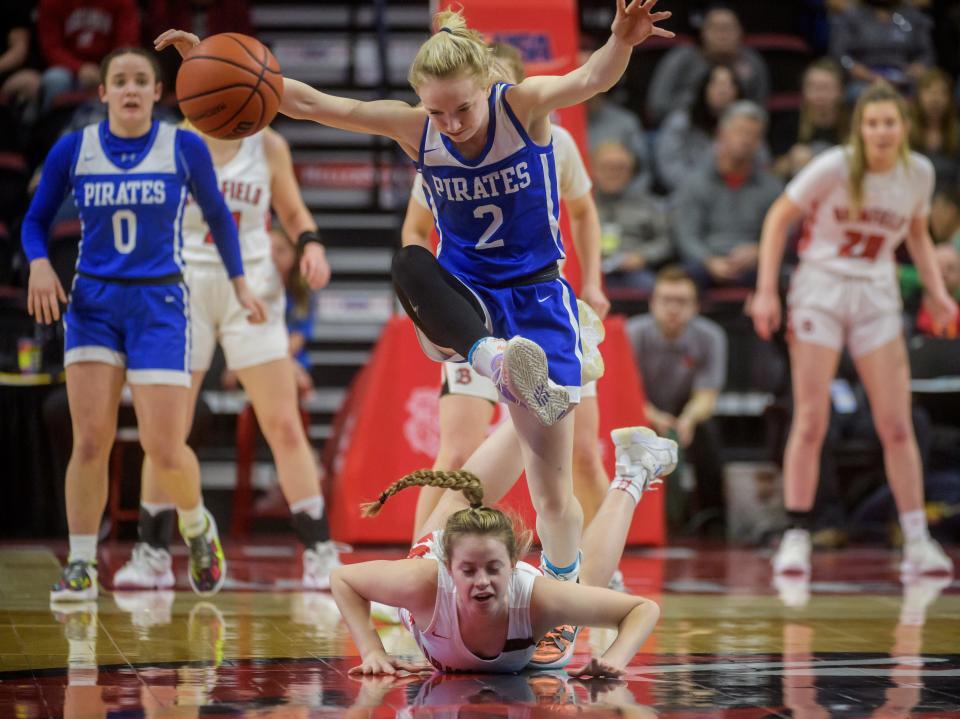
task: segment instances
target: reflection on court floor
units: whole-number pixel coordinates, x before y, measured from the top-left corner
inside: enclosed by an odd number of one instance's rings
[[[57,548],[7,545],[0,550],[0,717],[195,717],[212,715],[266,717],[356,716],[361,717],[541,717],[559,713],[589,716],[670,717],[960,717],[960,582],[931,578],[905,586],[896,578],[896,555],[880,549],[853,549],[816,557],[812,582],[771,582],[768,553],[693,546],[633,553],[622,564],[629,590],[656,598],[664,612],[657,630],[632,664],[624,681],[577,681],[558,671],[504,676],[464,675],[355,679],[346,673],[358,661],[356,652],[330,594],[299,591],[292,580],[300,564],[291,546],[260,545],[227,545],[233,582],[211,600],[192,595],[181,575],[175,592],[104,592],[97,602],[49,606],[47,589],[57,574]],[[402,627],[385,625],[379,629],[388,652],[418,656],[415,644]],[[574,666],[611,642],[610,631],[582,632]],[[110,577],[128,548],[106,546],[101,557],[102,576]],[[344,555],[347,562],[401,554],[393,549]]]

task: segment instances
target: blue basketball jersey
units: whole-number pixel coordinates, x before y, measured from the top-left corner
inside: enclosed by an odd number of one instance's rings
[[[124,158],[131,166],[124,168],[114,164],[104,146],[107,122],[84,127],[71,174],[74,194],[83,228],[78,267],[79,271],[99,276],[120,279],[153,278],[180,273],[183,267],[181,256],[181,219],[187,192],[186,172],[178,168],[176,143],[177,127],[166,123],[153,122],[151,135],[139,157]]]
[[[491,89],[487,143],[476,159],[464,158],[428,117],[420,145],[418,166],[439,237],[437,256],[441,265],[456,275],[478,284],[499,284],[532,274],[554,264],[565,256],[559,226],[559,190],[552,144],[540,146],[531,139],[506,102],[505,91],[510,85],[499,83]]]

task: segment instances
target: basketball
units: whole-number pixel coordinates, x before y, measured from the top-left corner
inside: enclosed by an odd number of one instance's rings
[[[201,132],[220,139],[237,139],[257,133],[272,121],[280,105],[283,89],[283,79],[279,64],[269,49],[256,39],[239,33],[223,33],[208,37],[192,49],[183,60],[176,79],[176,95],[182,113]]]

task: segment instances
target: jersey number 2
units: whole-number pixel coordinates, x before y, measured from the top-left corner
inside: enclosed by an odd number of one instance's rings
[[[503,239],[490,240],[499,229],[503,222],[503,216],[502,211],[498,206],[491,204],[486,205],[479,206],[474,209],[473,214],[475,218],[480,219],[487,215],[493,216],[490,223],[475,246],[475,250],[486,250],[503,246],[504,242]]]
[[[129,254],[134,250],[136,242],[137,220],[135,213],[129,209],[123,209],[115,212],[112,217],[112,225],[114,237],[114,242],[116,250],[122,254]]]
[[[852,257],[870,260],[874,260],[878,254],[883,244],[884,238],[882,235],[865,235],[861,232],[848,230],[845,234],[845,240],[839,251],[839,256],[844,257]]]

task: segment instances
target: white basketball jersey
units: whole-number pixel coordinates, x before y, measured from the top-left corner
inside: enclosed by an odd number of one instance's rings
[[[264,133],[260,132],[250,137],[244,138],[235,156],[222,166],[215,167],[224,198],[237,224],[242,256],[245,263],[270,256],[270,238],[268,232],[270,221],[271,197],[270,187],[271,175],[264,149],[263,137]],[[207,225],[196,202],[191,198],[184,212],[183,226],[184,244],[183,257],[187,263],[221,263],[220,258]]]
[[[785,191],[789,198],[805,210],[806,216],[799,248],[800,258],[837,274],[868,278],[892,277],[895,271],[894,251],[907,236],[913,217],[928,214],[934,183],[934,170],[930,161],[922,155],[911,152],[908,163],[898,162],[894,168],[884,173],[866,173],[863,180],[863,200],[857,217],[851,216],[848,187],[848,167],[845,147],[835,147],[812,160],[788,185]]]
[[[427,659],[440,672],[489,672],[508,673],[521,671],[527,666],[536,647],[530,616],[530,603],[534,581],[541,573],[533,566],[521,561],[514,568],[507,589],[509,615],[506,645],[497,657],[486,659],[477,656],[466,647],[461,637],[456,602],[456,589],[452,578],[439,554],[442,530],[421,541],[411,549],[411,556],[422,556],[427,561],[436,561],[438,568],[437,592],[433,616],[429,626],[422,628],[415,624],[409,612],[401,609],[401,617]]]

